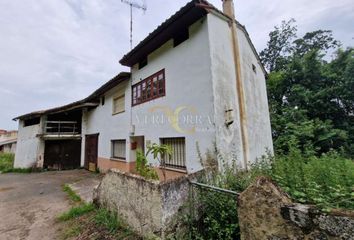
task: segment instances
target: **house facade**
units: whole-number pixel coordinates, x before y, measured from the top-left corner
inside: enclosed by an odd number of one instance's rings
[[[266,73],[245,28],[227,14],[228,1],[224,1],[224,12],[220,11],[206,1],[193,0],[168,19],[121,59],[120,64],[130,67],[130,73],[119,74],[85,99],[62,107],[27,114],[16,118],[19,122],[19,138],[15,163],[15,167],[50,167],[60,169],[83,167],[94,169],[96,167],[103,171],[116,167],[124,171],[134,171],[137,151],[147,152],[147,148],[154,143],[170,145],[174,153],[165,159],[167,166],[171,173],[192,173],[202,169],[201,159],[207,158],[208,153],[217,150],[219,163],[235,161],[241,168],[246,168],[259,157],[273,151],[265,79]],[[148,154],[149,163],[157,167],[159,163]]]
[[[17,131],[12,131],[0,130],[0,153],[15,153],[16,151],[17,135]]]

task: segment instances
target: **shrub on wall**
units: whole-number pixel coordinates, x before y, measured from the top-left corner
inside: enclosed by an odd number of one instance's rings
[[[136,170],[138,174],[142,176],[147,179],[159,180],[157,173],[152,167],[148,165],[146,157],[142,151],[141,150],[137,150],[137,151]]]

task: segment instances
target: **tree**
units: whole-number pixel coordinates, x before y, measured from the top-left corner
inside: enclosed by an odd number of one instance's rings
[[[273,136],[276,151],[286,153],[292,144],[296,144],[303,152],[320,155],[333,149],[340,151],[349,156],[354,157],[354,55],[354,51],[351,47],[346,50],[339,49],[339,42],[333,38],[331,30],[319,30],[307,33],[301,38],[295,39],[297,28],[291,26],[295,21],[282,22],[281,27],[276,27],[270,34],[270,40],[266,48],[261,53],[263,61],[270,71],[267,83]],[[325,54],[331,49],[337,49],[336,56],[329,62],[325,61]]]
[[[267,44],[267,48],[260,52],[260,57],[262,61],[265,66],[270,72],[281,69],[287,62],[287,55],[291,49],[291,40],[296,37],[297,27],[291,25],[296,22],[293,18],[288,21],[282,21],[281,26],[275,26],[275,29],[269,33],[269,40]]]
[[[302,38],[297,39],[293,42],[294,46],[292,50],[295,54],[303,55],[313,50],[324,51],[326,54],[329,49],[334,49],[340,46],[340,42],[334,39],[332,33],[332,31],[326,30],[316,30],[318,31],[309,32],[305,34]]]

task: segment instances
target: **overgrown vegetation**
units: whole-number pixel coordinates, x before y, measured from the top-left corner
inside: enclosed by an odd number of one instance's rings
[[[61,234],[63,239],[71,239],[76,237],[79,239],[105,239],[110,240],[117,239],[128,240],[143,239],[135,233],[128,227],[126,223],[115,214],[103,208],[96,209],[93,205],[90,205],[89,210],[90,211],[80,212],[80,215],[76,215],[75,217],[63,219],[64,223],[64,227]]]
[[[304,154],[317,156],[335,150],[349,158],[354,158],[354,48],[341,49],[338,41],[333,38],[331,30],[319,30],[306,33],[302,38],[297,38],[297,28],[293,19],[278,26],[269,34],[270,38],[267,47],[260,54],[263,62],[270,72],[267,82],[271,121],[275,149],[278,154],[287,153],[295,141],[298,147]],[[333,52],[332,56],[328,56],[328,52]]]
[[[183,239],[218,239],[222,240],[233,239],[233,240],[240,239],[239,230],[237,210],[237,200],[236,196],[195,187],[193,195],[187,207],[187,211],[189,211],[183,220],[188,229],[186,234]]]
[[[271,178],[296,202],[316,205],[320,210],[327,211],[333,208],[342,208],[354,210],[354,194],[353,190],[354,182],[354,162],[333,151],[319,156],[305,154],[295,147],[291,146],[287,154],[279,154],[274,157],[264,157],[252,166],[251,170],[247,171],[240,171],[235,164],[236,160],[229,164],[224,164],[222,172],[217,171],[217,165],[206,174],[201,177],[198,181],[214,186],[238,192],[243,192],[258,176],[267,176]],[[186,206],[188,213],[184,219],[185,225],[190,226],[188,239],[239,239],[239,230],[237,212],[237,200],[236,196],[200,188],[194,188],[189,205]],[[209,162],[216,162],[210,160],[212,155],[210,153],[207,157]],[[218,156],[216,151],[214,157]],[[204,163],[207,160],[201,159]]]
[[[70,200],[76,203],[80,203],[82,201],[79,195],[76,194],[71,188],[68,184],[64,184],[66,185],[63,185],[63,191],[66,192]]]
[[[65,221],[76,218],[90,212],[94,210],[95,208],[93,204],[80,204],[80,205],[73,207],[68,211],[60,215],[58,218],[59,221]]]
[[[270,170],[268,170],[271,177],[297,202],[313,204],[324,210],[328,210],[332,208],[345,208],[354,210],[354,162],[350,159],[346,159],[335,152],[331,152],[318,156],[307,156],[297,149],[291,149],[288,155],[277,156],[274,160]]]
[[[137,150],[136,153],[137,154],[136,161],[136,169],[137,173],[147,179],[158,180],[158,175],[154,168],[148,165],[146,156],[144,154],[141,150]]]
[[[102,208],[97,209],[94,205],[83,202],[81,198],[71,189],[69,185],[65,184],[63,187],[63,191],[67,193],[68,197],[73,205],[70,210],[62,214],[56,219],[64,225],[61,234],[63,239],[71,239],[75,237],[79,239],[127,239],[142,239],[133,232],[117,214],[111,212],[106,209]]]
[[[0,153],[0,172],[6,172],[11,169],[13,168],[14,160],[14,154],[4,153]]]
[[[0,153],[0,173],[28,173],[41,171],[39,169],[31,168],[14,168],[14,159],[15,155],[11,153]]]

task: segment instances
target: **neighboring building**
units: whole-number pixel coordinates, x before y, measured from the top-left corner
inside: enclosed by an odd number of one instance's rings
[[[131,68],[131,73],[121,73],[83,100],[61,107],[19,116],[14,120],[19,120],[19,133],[15,167],[53,167],[59,169],[65,169],[83,166],[89,168],[96,165],[102,170],[117,168],[126,171],[133,171],[136,158],[136,152],[138,148],[146,153],[148,146],[154,143],[170,144],[174,151],[172,156],[165,159],[169,170],[192,173],[202,169],[200,158],[205,158],[207,153],[217,148],[221,162],[236,160],[239,166],[245,168],[268,151],[273,152],[265,79],[266,73],[245,28],[227,16],[232,16],[232,1],[224,0],[225,14],[207,2],[193,0],[162,24],[132,50],[121,59],[120,63]],[[148,159],[151,164],[159,164],[149,155]]]
[[[0,153],[15,153],[16,151],[17,135],[17,131],[12,131],[0,130]]]

